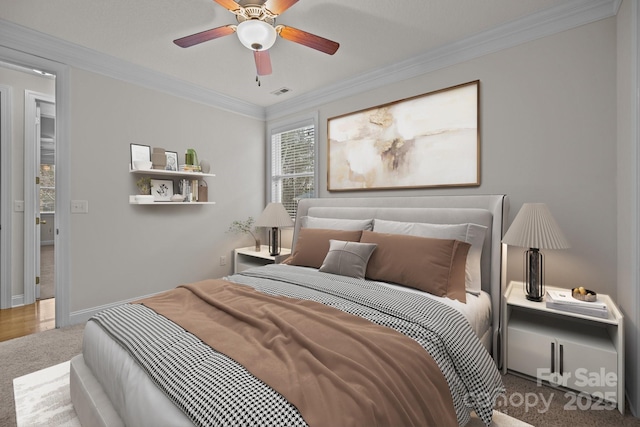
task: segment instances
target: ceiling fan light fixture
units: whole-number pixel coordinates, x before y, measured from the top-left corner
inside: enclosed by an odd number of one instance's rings
[[[271,25],[263,21],[255,19],[252,19],[241,22],[237,27],[237,34],[240,41],[246,48],[256,51],[262,51],[271,48],[275,42],[277,35],[275,28]]]

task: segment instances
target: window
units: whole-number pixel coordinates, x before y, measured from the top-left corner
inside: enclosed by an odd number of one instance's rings
[[[315,197],[317,184],[316,173],[317,144],[316,139],[316,119],[308,119],[270,129],[270,163],[268,168],[270,172],[269,181],[270,201],[282,203],[289,214],[295,218],[298,201],[303,198]]]
[[[40,164],[40,175],[41,179],[40,184],[40,212],[55,212],[55,166],[47,164]]]

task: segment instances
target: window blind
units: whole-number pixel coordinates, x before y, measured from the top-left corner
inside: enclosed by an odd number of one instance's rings
[[[281,132],[272,134],[271,141],[271,201],[282,203],[289,214],[295,218],[298,201],[303,198],[313,197],[315,193],[315,125],[309,125]]]

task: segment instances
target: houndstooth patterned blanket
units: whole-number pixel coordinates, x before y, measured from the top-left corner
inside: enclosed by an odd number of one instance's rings
[[[485,424],[490,424],[494,399],[504,391],[500,376],[491,358],[478,340],[464,317],[454,309],[426,297],[389,288],[373,282],[324,273],[311,269],[280,265],[272,265],[249,270],[225,279],[250,286],[264,293],[316,301],[394,329],[414,339],[434,358],[449,384],[459,424],[464,426],[470,419],[470,410],[474,410]],[[102,312],[90,319],[96,322],[131,354],[159,387],[196,425],[205,426],[216,425],[277,425],[302,426],[307,425],[295,407],[233,360],[217,352],[177,325],[143,306],[136,304],[126,304]]]

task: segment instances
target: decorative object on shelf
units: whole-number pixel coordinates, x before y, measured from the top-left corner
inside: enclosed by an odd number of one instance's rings
[[[183,196],[185,202],[190,202],[194,200],[192,185],[193,181],[188,179],[184,179],[180,180],[179,185],[180,192]]]
[[[171,197],[173,196],[173,180],[167,180],[151,179],[151,193],[154,197],[154,201],[171,201]]]
[[[152,167],[152,162],[150,161],[145,161],[137,160],[133,162],[133,168],[136,170],[150,170]]]
[[[237,220],[233,221],[228,231],[231,232],[243,234],[249,233],[254,238],[255,242],[255,248],[256,252],[261,252],[261,242],[259,237],[257,237],[258,227],[254,228],[254,219],[250,216],[245,221],[241,221]]]
[[[130,146],[131,165],[134,167],[134,162],[139,161],[144,161],[151,162],[151,147],[147,145],[133,144],[133,142]]]
[[[200,161],[200,168],[202,172],[208,174],[210,171],[210,164],[208,160],[204,159]]]
[[[572,297],[581,301],[592,302],[597,301],[597,292],[593,291],[580,286],[572,289]]]
[[[546,307],[564,311],[603,318],[608,318],[609,313],[607,304],[603,301],[598,301],[597,295],[593,292],[593,299],[588,300],[576,298],[576,290],[580,288],[576,288],[572,290],[548,290],[547,293]],[[578,291],[577,294],[586,298],[586,292],[584,296]]]
[[[503,244],[528,248],[524,253],[524,283],[526,298],[532,301],[542,301],[545,293],[544,284],[544,261],[539,249],[565,249],[571,247],[563,234],[545,203],[525,203],[519,211],[509,229],[502,239]]]
[[[181,194],[174,194],[170,199],[171,202],[183,202],[184,200],[184,196]]]
[[[208,200],[208,186],[205,180],[199,180],[198,183],[198,192],[197,190],[198,200],[196,201],[203,202],[207,202]]]
[[[201,163],[198,162],[198,155],[194,149],[192,148],[187,148],[187,150],[184,154],[184,164],[188,166],[197,166]]]
[[[163,148],[154,147],[151,156],[151,160],[153,164],[153,169],[164,170],[166,166],[167,162],[165,151]]]
[[[145,176],[140,178],[136,181],[136,185],[139,191],[139,194],[135,196],[135,201],[141,204],[150,203],[154,203],[154,198],[151,194],[151,189],[150,178]]]
[[[166,163],[165,170],[172,171],[178,171],[178,156],[177,152],[167,151],[165,151],[166,159]]]
[[[280,254],[281,246],[281,228],[293,227],[294,223],[289,214],[281,203],[271,202],[266,207],[256,222],[256,226],[270,228],[269,237],[270,256],[276,256]]]
[[[328,119],[328,171],[327,190],[332,191],[365,190],[377,189],[464,186],[480,186],[480,137],[478,124],[479,110],[479,80],[467,83]]]
[[[136,181],[136,185],[138,188],[140,196],[141,195],[150,195],[150,188],[151,190],[150,183],[151,179],[145,176],[140,178]]]

